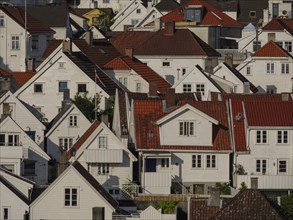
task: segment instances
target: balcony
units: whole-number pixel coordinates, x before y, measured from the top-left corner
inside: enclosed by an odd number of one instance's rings
[[[21,159],[23,156],[23,148],[20,146],[0,146],[0,158],[13,159]]]
[[[244,182],[248,188],[254,187],[260,189],[291,189],[293,185],[293,176],[291,175],[238,175],[236,176],[237,180],[237,188],[239,188],[242,182]]]
[[[121,149],[87,149],[89,150],[85,150],[85,155],[84,153],[85,161],[85,162],[90,163],[122,163],[123,161],[123,150]]]
[[[144,185],[145,193],[156,194],[170,194],[171,184],[171,177],[170,173],[165,173],[149,172],[145,172],[144,175]]]

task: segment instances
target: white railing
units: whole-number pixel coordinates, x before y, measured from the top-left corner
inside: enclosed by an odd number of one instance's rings
[[[145,193],[154,194],[170,194],[171,186],[171,182],[172,182],[170,173],[163,173],[149,172],[145,172],[144,175],[144,185],[143,187],[145,191]]]
[[[123,150],[121,149],[87,149],[89,150],[85,150],[85,161],[88,163],[122,163],[123,161]]]
[[[238,189],[243,181],[247,187],[250,188],[251,188],[251,184],[252,178],[253,178],[255,182],[257,178],[257,187],[260,189],[291,189],[293,186],[293,176],[291,175],[238,175],[236,176],[237,180],[237,187]]]

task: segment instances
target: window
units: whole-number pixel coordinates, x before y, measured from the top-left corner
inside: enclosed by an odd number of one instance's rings
[[[127,77],[119,77],[118,79],[120,84],[124,86],[126,89],[128,85],[128,82]]]
[[[264,130],[260,130],[256,132],[256,143],[267,143],[267,131]]]
[[[267,63],[267,71],[265,71],[269,74],[274,74],[274,63]]]
[[[256,172],[259,173],[265,174],[267,171],[267,160],[265,159],[260,159],[256,160]]]
[[[216,155],[206,155],[206,168],[216,168]]]
[[[266,92],[270,94],[272,94],[277,93],[277,89],[275,85],[267,85],[266,88]]]
[[[78,84],[78,93],[83,93],[87,92],[86,85],[87,84]]]
[[[192,92],[191,85],[192,84],[183,84],[183,92]]]
[[[43,93],[43,84],[34,84],[34,93]]]
[[[278,160],[278,173],[285,174],[283,173],[287,173],[287,160]]]
[[[182,136],[193,136],[194,134],[194,122],[179,122],[179,135]]]
[[[141,12],[141,9],[137,9],[136,12],[138,14],[142,13]]]
[[[138,19],[131,19],[131,25],[135,25],[140,21]]]
[[[192,168],[202,168],[202,156],[200,155],[192,155]]]
[[[289,63],[282,63],[281,66],[281,73],[284,74],[289,74]]]
[[[99,148],[107,148],[107,137],[105,136],[99,136]]]
[[[0,17],[0,27],[4,27],[4,16],[2,14]]]
[[[11,49],[14,50],[19,50],[20,48],[20,40],[19,36],[12,36],[11,39]]]
[[[109,164],[107,163],[99,163],[98,166],[98,175],[105,175],[109,174]]]
[[[59,138],[59,147],[65,149],[63,150],[67,150],[70,149],[73,145],[73,138]]]
[[[257,44],[255,40],[253,43],[253,51],[257,51],[260,47],[261,49],[261,42],[259,41],[258,40]]]
[[[66,81],[63,81],[59,82],[59,92],[64,92],[67,88],[68,90],[68,86]]]
[[[273,18],[275,18],[279,16],[279,4],[277,3],[273,3],[272,5],[273,15],[272,13]]]
[[[252,75],[252,66],[247,66],[246,71],[247,76],[248,75]]]
[[[74,207],[78,206],[78,188],[74,188],[70,187],[71,188],[65,188],[64,191],[64,205],[68,207]]]
[[[197,84],[196,87],[196,92],[201,92],[201,93],[204,97],[205,93],[205,85],[203,84]]]
[[[30,160],[24,160],[24,175],[35,175],[35,173],[36,161]]]
[[[32,41],[31,49],[34,50],[38,50],[39,44],[39,36],[37,35],[32,35],[32,39],[31,37]]]
[[[250,11],[249,13],[249,17],[252,18],[256,18],[256,11]]]
[[[186,68],[182,68],[182,76],[186,74]]]
[[[3,215],[1,219],[6,220],[10,219],[10,207],[3,207],[3,213],[2,211]]]
[[[141,92],[141,83],[140,82],[136,82],[136,92]]]
[[[170,67],[170,62],[168,62],[164,61],[163,63],[162,61],[162,66],[165,67]]]
[[[109,189],[109,194],[114,195],[119,195],[120,194],[120,190],[118,189]]]
[[[5,134],[0,134],[0,146],[5,146]]]
[[[65,69],[65,62],[58,62],[59,68],[60,69]]]
[[[292,42],[288,41],[285,41],[284,44],[283,48],[287,51],[290,52],[292,52]]]
[[[161,158],[160,163],[161,161],[161,168],[168,168],[169,166],[169,158]]]
[[[78,116],[76,115],[70,115],[69,120],[69,125],[72,126],[77,126],[78,124],[77,120],[78,122]]]
[[[19,135],[13,134],[9,134],[8,137],[8,146],[19,146]]]
[[[103,0],[103,3],[110,3],[110,0]]]
[[[287,144],[288,142],[288,131],[278,131],[277,134],[277,143],[282,144]]]

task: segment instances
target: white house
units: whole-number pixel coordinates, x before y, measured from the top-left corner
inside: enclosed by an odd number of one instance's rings
[[[288,52],[282,48],[276,43],[272,41],[270,41],[257,51],[249,58],[248,58],[236,68],[243,76],[257,87],[259,92],[277,93],[288,92],[292,92],[292,79],[293,73],[292,68],[292,55]]]
[[[24,219],[24,215],[26,217],[29,211],[30,200],[31,200],[30,196],[31,196],[30,192],[32,191],[34,184],[33,182],[20,176],[14,174],[8,171],[4,168],[0,167],[0,192],[1,196],[0,203],[0,213],[1,219]]]
[[[82,94],[87,93],[88,97],[94,97],[97,93],[100,98],[100,103],[99,107],[102,111],[106,109],[106,99],[115,94],[115,89],[120,87],[105,73],[96,65],[92,62],[81,52],[72,52],[71,47],[72,45],[70,40],[63,44],[64,48],[62,50],[62,43],[46,59],[39,67],[37,70],[37,74],[33,77],[14,94],[20,99],[33,106],[45,115],[44,116],[50,121],[58,114],[61,108],[61,103],[63,99],[63,92],[66,88],[70,90],[70,98],[73,99],[76,94]]]
[[[10,108],[6,110],[9,111],[10,116],[31,138],[34,141],[44,150],[44,133],[46,129],[46,127],[42,122],[42,116],[36,109],[20,100],[13,94],[9,91],[5,93],[0,97],[0,114],[4,114],[5,108]]]
[[[122,31],[126,30],[129,26],[134,26],[140,22],[146,15],[148,12],[148,5],[145,5],[150,3],[146,2],[145,2],[141,0],[135,0],[133,1],[129,1],[129,3],[121,10],[117,13],[113,19],[113,23],[110,28],[113,31]]]
[[[268,3],[268,8],[266,9],[264,9],[264,17],[263,19],[265,23],[267,23],[271,21],[272,19],[277,18],[293,18],[292,14],[293,12],[293,7],[291,2],[284,0],[269,0]]]
[[[228,122],[227,105],[223,102],[213,102],[181,100],[176,104],[171,92],[166,96],[166,100],[157,99],[141,100],[133,100],[129,131],[130,139],[139,154],[140,183],[144,193],[149,194],[191,193],[198,194],[202,194],[207,193],[210,186],[214,186],[216,182],[229,182],[229,158],[232,151],[232,147],[229,134],[230,127]]]
[[[8,112],[4,112],[2,115],[2,118],[0,126],[0,141],[1,145],[0,150],[0,164],[13,173],[23,176],[35,182],[40,185],[47,184],[47,178],[48,162],[50,158],[31,138],[14,120],[10,117]]]
[[[149,219],[156,220],[175,220],[177,219],[176,214],[163,214],[161,209],[158,210],[151,205],[144,210],[143,210],[139,213],[139,217],[137,216],[131,217],[127,217],[126,220],[151,220]]]
[[[102,186],[90,175],[84,167],[77,162],[71,165],[30,205],[30,218],[35,220],[46,219],[108,219],[112,219],[112,215],[118,207],[118,202],[111,197],[108,192],[104,190]]]
[[[126,189],[133,180],[133,162],[137,160],[127,148],[113,133],[103,122],[95,121],[77,141],[67,153],[69,161],[70,162],[78,161],[85,169],[88,169],[89,173],[115,198],[124,199],[130,197],[129,193]]]
[[[220,87],[218,83],[209,76],[209,73],[204,72],[204,70],[198,65],[196,65],[194,69],[189,73],[188,73],[181,77],[179,81],[175,84],[173,85],[173,89],[174,87],[176,93],[186,93],[190,92],[193,93],[197,92],[201,93],[202,99],[203,100],[207,100],[209,96],[210,92],[224,92],[224,90]]]
[[[75,143],[83,134],[87,130],[91,124],[90,122],[83,114],[75,105],[70,103],[69,105],[63,105],[62,111],[53,119],[47,127],[47,131],[45,136],[47,143],[47,153],[58,162],[60,159],[60,150],[69,150]]]
[[[265,190],[273,190],[277,191],[288,190],[292,188],[293,181],[292,158],[292,111],[293,107],[292,102],[284,101],[271,101],[267,102],[257,101],[235,101],[230,102],[232,114],[232,120],[234,131],[235,152],[234,161],[236,165],[235,172],[234,186],[238,188],[244,183],[249,188],[257,188]]]
[[[47,41],[53,38],[54,31],[46,25],[35,19],[28,14],[27,17],[27,29],[25,29],[25,23],[23,18],[25,17],[25,12],[23,9],[14,7],[2,7],[0,10],[0,33],[1,37],[0,44],[1,48],[0,55],[2,58],[0,63],[0,67],[5,70],[16,71],[24,71],[27,69],[34,69],[34,61],[37,66],[41,62],[41,58],[44,51],[47,45]]]
[[[116,58],[104,65],[103,69],[111,77],[116,79],[117,83],[119,83],[122,87],[131,92],[137,92],[148,93],[149,91],[150,84],[156,84],[159,92],[163,93],[172,86],[161,76],[145,64],[133,57],[132,51],[130,48],[129,52],[129,56],[125,56]]]

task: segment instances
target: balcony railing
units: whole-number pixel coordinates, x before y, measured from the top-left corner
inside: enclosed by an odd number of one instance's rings
[[[88,163],[122,163],[123,161],[123,150],[121,149],[87,149],[89,150],[85,150],[85,161]]]
[[[149,172],[145,172],[144,175],[144,184],[143,188],[145,189],[145,193],[156,194],[170,194],[171,186],[171,182],[172,182],[170,173],[163,173]]]

